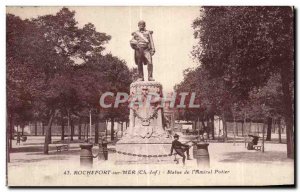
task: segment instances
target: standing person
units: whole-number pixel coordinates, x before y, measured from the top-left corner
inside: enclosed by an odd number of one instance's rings
[[[174,141],[172,143],[170,156],[171,155],[173,154],[173,149],[174,149],[176,153],[182,157],[183,157],[183,161],[182,159],[184,166],[185,164],[185,158],[186,160],[185,151],[187,155],[187,160],[193,160],[190,158],[189,151],[190,146],[188,145],[182,144],[179,140],[178,142],[179,138],[179,135],[175,134],[174,137]]]
[[[131,47],[135,50],[134,56],[135,58],[135,62],[138,67],[138,81],[144,81],[143,65],[147,65],[148,71],[148,81],[154,81],[153,76],[153,69],[152,56],[154,55],[155,51],[153,39],[152,37],[153,31],[146,30],[146,25],[145,21],[138,21],[138,28],[140,29],[132,33],[133,38],[130,42]]]

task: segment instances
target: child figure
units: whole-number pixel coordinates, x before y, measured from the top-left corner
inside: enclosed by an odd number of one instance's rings
[[[172,143],[171,150],[171,154],[170,152],[171,156],[173,153],[173,149],[174,149],[176,153],[182,157],[183,157],[183,161],[182,159],[184,166],[185,164],[185,158],[186,160],[185,151],[187,155],[187,160],[193,160],[190,158],[189,151],[190,146],[188,145],[182,144],[179,140],[178,142],[179,138],[179,135],[175,134],[174,137],[174,141]]]

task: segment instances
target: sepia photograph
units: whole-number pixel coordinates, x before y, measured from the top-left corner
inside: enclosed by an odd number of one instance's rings
[[[6,186],[11,187],[74,187],[78,186],[91,187],[264,187],[270,186],[295,187],[295,147],[295,7],[291,6],[6,6],[6,13],[6,147]]]

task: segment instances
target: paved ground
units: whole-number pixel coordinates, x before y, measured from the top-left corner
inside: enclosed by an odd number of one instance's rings
[[[93,168],[95,170],[117,170],[121,172],[121,175],[110,177],[89,177],[91,179],[81,178],[73,176],[74,171],[83,169],[79,167],[79,158],[80,152],[79,143],[71,143],[69,151],[57,152],[54,146],[51,146],[49,155],[43,155],[43,137],[29,137],[27,141],[19,146],[13,145],[13,151],[11,154],[11,163],[8,164],[8,176],[10,185],[46,185],[115,185],[116,181],[123,185],[154,185],[177,185],[255,185],[288,184],[293,183],[293,177],[294,171],[293,164],[293,160],[286,158],[286,144],[280,144],[266,143],[264,153],[257,151],[250,151],[246,150],[244,143],[210,143],[209,147],[210,159],[210,168],[206,171],[218,172],[213,174],[207,173],[196,174],[187,176],[179,171],[189,171],[198,170],[196,159],[187,161],[186,166],[181,164],[176,164],[172,161],[168,164],[126,165],[116,166],[114,163],[118,157],[115,153],[109,153],[109,161],[103,162],[95,158]],[[123,170],[136,170],[136,169],[148,172],[156,170],[162,170],[161,176],[151,177],[151,175],[144,178],[140,176],[134,177],[134,173],[131,179],[127,181],[130,177],[122,178]],[[168,176],[173,175],[172,170],[176,176],[171,181],[166,180],[162,182]],[[93,151],[96,155],[98,147],[95,146]],[[200,180],[191,179],[191,176],[195,177],[199,177]],[[69,171],[72,176],[66,177]],[[115,148],[112,144],[108,148]],[[52,140],[59,140],[59,137]]]

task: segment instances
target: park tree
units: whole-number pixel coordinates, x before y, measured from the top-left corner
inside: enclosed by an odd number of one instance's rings
[[[23,97],[30,98],[27,102],[34,106],[43,106],[42,112],[47,116],[47,122],[45,140],[44,153],[48,154],[48,146],[51,141],[51,126],[54,119],[64,105],[69,107],[73,105],[77,94],[73,94],[74,90],[70,78],[75,75],[67,75],[77,63],[79,59],[86,61],[90,57],[96,54],[100,54],[103,49],[103,45],[109,41],[110,37],[104,33],[99,33],[92,24],[88,24],[81,28],[78,27],[74,16],[76,12],[70,11],[65,7],[56,14],[40,16],[36,19],[24,20],[9,14],[7,16],[7,45],[8,83],[7,81],[9,98],[12,98],[8,102],[8,110],[9,114],[13,114],[17,111],[14,109],[17,103],[13,100],[15,96],[9,96],[15,93],[19,94]],[[23,89],[23,92],[15,88],[14,84]],[[24,99],[21,98],[20,106],[23,106]],[[66,104],[66,100],[71,102]],[[69,99],[73,97],[72,102]]]
[[[76,118],[81,122],[80,118],[87,123],[91,120],[95,126],[95,143],[98,143],[98,132],[99,116],[103,116],[107,119],[113,120],[128,117],[128,108],[122,106],[117,109],[113,109],[105,110],[99,106],[99,100],[101,95],[106,92],[110,91],[116,94],[118,92],[124,92],[129,93],[129,86],[132,81],[131,75],[132,75],[125,62],[110,54],[106,55],[96,54],[81,64],[71,66],[64,71],[56,79],[55,88],[57,93],[60,94],[56,96],[60,99],[61,108],[63,109]],[[72,140],[72,133],[71,138]]]
[[[176,92],[195,92],[198,98],[200,105],[200,109],[184,109],[185,118],[189,118],[198,119],[202,122],[202,126],[204,126],[204,120],[209,121],[214,121],[214,115],[217,115],[221,117],[223,122],[224,127],[223,132],[224,139],[227,140],[227,132],[226,119],[230,117],[230,102],[233,97],[230,92],[226,89],[225,84],[225,80],[221,77],[210,77],[208,71],[201,66],[196,67],[198,68],[185,70],[184,75],[184,80],[179,84],[175,86]],[[214,127],[212,124],[211,131],[214,139]]]
[[[294,59],[293,29],[294,25],[293,21],[294,13],[292,7],[203,7],[200,11],[200,15],[193,23],[195,39],[198,39],[198,44],[193,51],[194,56],[209,73],[210,77],[222,77],[226,82],[226,89],[235,95],[234,103],[238,103],[249,99],[249,93],[255,88],[264,87],[270,78],[275,74],[279,74],[283,96],[281,99],[281,107],[287,128],[287,156],[293,159],[294,152],[293,129],[293,83]]]
[[[46,80],[53,74],[54,70],[46,70],[53,64],[54,69],[59,63],[63,63],[63,60],[57,56],[56,52],[49,47],[47,42],[40,30],[34,23],[28,20],[22,20],[14,15],[8,14],[7,17],[7,73],[8,117],[13,117],[17,114],[19,116],[25,115],[24,111],[20,111],[16,108],[27,106],[32,109],[45,107],[42,111],[45,113],[49,113],[45,105],[40,104],[45,102],[47,98],[47,89]],[[13,123],[11,123],[11,129],[13,129]],[[33,110],[27,111],[28,113],[33,112]],[[45,115],[41,113],[38,115],[42,116]]]
[[[252,103],[251,110],[247,113],[253,116],[256,116],[256,118],[261,117],[265,118],[264,119],[267,124],[267,135],[266,140],[269,141],[271,140],[271,136],[272,122],[273,120],[277,120],[283,117],[283,113],[282,100],[283,95],[281,85],[280,79],[280,75],[278,74],[274,74],[274,75],[270,77],[270,78],[265,86],[257,89],[257,88],[252,90],[249,95],[250,97],[250,102],[248,102],[248,106],[251,102],[251,105]]]
[[[109,41],[111,37],[103,33],[97,32],[93,24],[89,23],[83,26],[83,28],[79,28],[75,19],[75,12],[63,7],[56,15],[49,15],[41,16],[34,20],[38,27],[42,29],[45,37],[51,46],[56,52],[61,57],[69,61],[62,67],[66,68],[69,74],[69,78],[66,82],[65,88],[56,89],[58,94],[53,97],[64,102],[57,102],[57,104],[64,103],[66,111],[73,113],[77,110],[73,109],[80,107],[76,101],[82,99],[78,96],[83,93],[75,90],[78,88],[71,85],[76,82],[77,74],[75,75],[73,71],[78,61],[85,62],[94,55],[100,54],[104,50],[103,45]],[[58,77],[53,79],[53,88],[56,85],[61,86],[61,82],[59,79],[59,74],[57,73]],[[62,78],[68,78],[68,76],[65,72],[62,76]],[[45,153],[48,141],[46,136],[45,145]],[[72,118],[71,120],[73,130],[74,128]],[[63,90],[62,94],[57,90]],[[73,116],[68,113],[68,117]],[[61,73],[66,70],[60,70]],[[66,104],[66,98],[69,102]],[[71,132],[74,133],[74,130]]]
[[[92,68],[96,68],[99,70],[101,70],[104,76],[102,78],[103,83],[102,86],[105,86],[101,89],[97,89],[102,91],[95,96],[97,96],[95,100],[92,100],[97,102],[98,112],[105,114],[105,118],[111,120],[111,139],[114,140],[114,122],[121,120],[127,119],[129,114],[129,110],[126,104],[120,104],[117,109],[114,107],[114,103],[112,103],[111,107],[107,108],[103,108],[102,106],[99,106],[99,101],[100,95],[106,92],[111,92],[115,95],[110,101],[115,101],[117,93],[121,92],[129,94],[129,87],[132,82],[133,78],[132,73],[127,66],[125,62],[117,57],[110,55],[112,54],[108,54],[102,57],[95,57],[88,62],[87,61],[87,65],[91,65]]]
[[[197,69],[193,69],[189,68],[189,69],[184,70],[183,74],[184,76],[184,80],[178,84],[174,85],[174,89],[177,94],[176,96],[176,100],[179,104],[181,98],[179,94],[185,92],[189,93],[194,92],[198,94],[196,94],[198,97],[199,89],[198,83],[201,77],[197,75]],[[203,108],[206,106],[202,103],[201,109],[191,109],[187,107],[182,109],[181,108],[177,110],[180,119],[182,119],[188,121],[196,121],[201,115],[201,120],[203,120],[203,114],[205,113],[200,113],[201,110],[204,111]],[[188,105],[188,99],[184,100],[187,102],[186,104]]]
[[[73,60],[78,59],[87,60],[94,55],[101,54],[104,49],[104,45],[112,38],[105,33],[97,32],[95,26],[91,23],[87,23],[81,28],[78,27],[78,23],[75,18],[75,11],[71,11],[67,8],[62,8],[59,12],[54,15],[46,15],[40,16],[32,21],[43,31],[43,33],[45,38],[51,47],[55,49],[57,53],[62,56]]]

